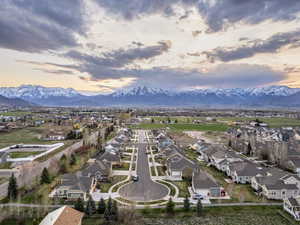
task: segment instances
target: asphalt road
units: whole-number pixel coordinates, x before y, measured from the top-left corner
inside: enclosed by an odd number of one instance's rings
[[[119,194],[124,198],[135,201],[151,201],[160,199],[164,197],[168,194],[168,188],[158,183],[153,182],[151,178],[149,167],[148,159],[148,155],[146,153],[147,148],[148,144],[145,134],[146,131],[139,130],[139,138],[137,146],[138,148],[137,171],[137,175],[139,176],[139,180],[137,182],[133,182],[126,185],[120,189]]]

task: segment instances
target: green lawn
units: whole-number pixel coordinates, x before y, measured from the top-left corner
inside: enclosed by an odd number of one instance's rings
[[[170,182],[177,186],[179,189],[179,196],[177,197],[183,197],[183,198],[190,195],[188,189],[189,186],[187,181],[168,181]]]
[[[128,163],[122,163],[122,166],[119,167],[115,166],[112,168],[115,170],[129,170],[130,164]]]
[[[103,182],[100,182],[100,188],[101,192],[108,192],[110,188],[110,187],[119,182],[126,179],[128,177],[126,176],[114,176],[111,178],[111,182],[107,183]]]
[[[270,125],[269,126],[274,128],[278,127],[287,126],[300,126],[300,121],[299,119],[287,118],[276,118],[278,117],[270,118],[266,118],[260,117],[254,118],[234,117],[220,117],[222,118],[218,118],[218,120],[225,121],[233,122],[236,121],[252,121],[256,119],[258,119],[261,121],[265,122]]]
[[[221,123],[215,123],[195,124],[172,124],[148,123],[144,123],[139,125],[133,126],[133,128],[148,129],[153,129],[170,128],[171,130],[178,131],[223,131],[223,132],[228,130],[229,126],[225,124]]]
[[[25,158],[31,156],[39,155],[40,154],[44,152],[42,152],[36,151],[38,152],[13,152],[9,153],[9,156],[12,158]]]

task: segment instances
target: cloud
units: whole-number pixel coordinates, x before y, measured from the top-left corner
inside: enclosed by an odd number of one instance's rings
[[[0,47],[19,51],[34,52],[41,52],[47,50],[53,50],[65,47],[71,47],[79,45],[74,35],[79,34],[83,35],[87,29],[85,25],[84,14],[84,6],[82,0],[50,0],[28,0],[24,1],[18,0],[2,0],[0,6]]]
[[[300,41],[300,30],[284,33],[278,33],[265,40],[256,39],[258,40],[249,41],[241,46],[237,47],[225,48],[219,47],[210,51],[203,52],[204,56],[205,54],[209,60],[209,61],[213,62],[217,59],[223,62],[227,62],[251,57],[257,54],[262,53],[275,53],[283,47],[288,46],[292,48],[299,47]]]
[[[224,30],[228,27],[238,23],[255,24],[268,20],[279,21],[290,21],[297,18],[296,14],[300,12],[300,0],[289,0],[288,2],[281,0],[121,0],[95,0],[99,5],[107,10],[108,12],[119,16],[126,20],[133,20],[147,15],[158,14],[165,16],[177,16],[174,9],[175,6],[181,6],[185,9],[185,13],[178,18],[185,18],[188,16],[190,7],[196,8],[208,26],[208,31],[213,32]]]
[[[224,30],[229,26],[238,23],[257,24],[266,20],[281,21],[290,21],[296,19],[297,15],[300,11],[300,0],[291,0],[287,1],[279,0],[220,0],[214,1],[200,0],[198,4],[198,8],[200,13],[204,19],[209,28],[209,31],[214,32]]]
[[[81,72],[86,72],[90,74],[95,78],[119,78],[124,76],[124,69],[126,72],[125,66],[133,65],[136,61],[143,60],[148,60],[160,55],[168,51],[171,47],[171,41],[160,41],[155,45],[143,47],[138,47],[127,49],[120,49],[113,51],[104,53],[100,56],[91,55],[74,50],[72,50],[62,55],[73,60],[78,63],[72,66],[68,65],[65,67],[70,69],[70,67]],[[63,65],[59,65],[57,66],[64,67]]]
[[[188,70],[172,68],[152,68],[152,69],[136,71],[136,78],[137,76],[136,84],[146,85],[170,89],[189,89],[197,87],[218,87],[222,88],[245,87],[252,87],[273,84],[283,80],[287,78],[286,74],[273,70],[267,66],[243,64],[222,64],[215,67],[206,73],[200,72],[197,70]]]

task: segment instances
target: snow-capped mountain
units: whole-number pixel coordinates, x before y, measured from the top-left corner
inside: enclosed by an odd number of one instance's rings
[[[117,97],[134,96],[144,96],[163,95],[172,95],[172,93],[170,91],[159,88],[155,88],[143,86],[139,86],[135,87],[126,89],[122,89],[117,91],[112,94],[113,97]]]
[[[300,88],[291,88],[284,86],[275,86],[255,88],[235,88],[227,89],[217,88],[177,91],[173,91],[150,87],[140,86],[119,90],[111,94],[101,94],[93,96],[88,96],[82,95],[74,89],[50,88],[40,86],[24,85],[16,88],[0,88],[0,95],[10,98],[20,98],[38,105],[51,106],[99,106],[104,107],[117,106],[126,107],[130,106],[147,107],[165,106],[176,107],[209,107],[214,108],[218,107],[227,108],[237,107],[241,108],[246,107],[300,107]]]
[[[8,98],[13,98],[32,99],[43,99],[51,97],[73,97],[81,95],[78,92],[71,88],[66,89],[62,88],[53,87],[48,87],[29,85],[21,85],[23,86],[15,87],[4,87],[0,88],[0,95],[4,96]]]

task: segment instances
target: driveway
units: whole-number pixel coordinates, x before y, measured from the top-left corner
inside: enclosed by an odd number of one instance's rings
[[[161,199],[168,195],[168,188],[163,185],[156,183],[152,181],[149,168],[148,157],[146,153],[147,147],[148,145],[145,133],[147,131],[139,130],[137,147],[138,149],[137,170],[137,174],[139,177],[139,181],[128,184],[122,187],[119,191],[120,196],[127,199],[135,201],[151,201]]]

